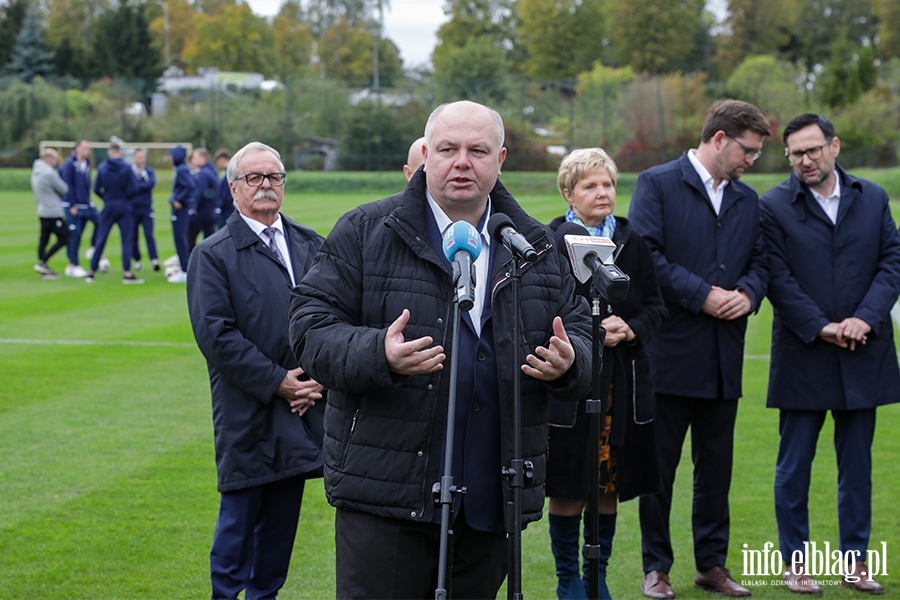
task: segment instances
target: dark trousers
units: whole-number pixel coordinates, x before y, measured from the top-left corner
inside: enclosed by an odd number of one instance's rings
[[[657,494],[641,496],[639,510],[642,539],[643,567],[645,572],[656,570],[669,572],[674,561],[669,522],[675,477],[688,427],[691,431],[692,460],[694,466],[692,524],[696,569],[702,572],[725,564],[728,548],[730,521],[728,498],[732,474],[733,436],[738,404],[737,400],[691,398],[656,393],[657,411],[655,420],[660,467],[663,489]]]
[[[785,560],[790,562],[793,551],[803,551],[803,542],[809,540],[808,500],[812,462],[815,456],[818,437],[825,420],[827,411],[780,410],[779,428],[781,437],[776,467],[774,495],[780,550]],[[871,529],[871,451],[876,421],[876,408],[859,410],[831,411],[834,424],[834,445],[838,467],[837,497],[840,544],[840,551],[861,551],[857,560],[864,561]]]
[[[67,246],[68,240],[68,227],[63,217],[49,218],[40,217],[40,221],[41,229],[38,250],[38,258],[39,262],[45,263],[56,253],[62,248]],[[56,236],[56,242],[48,250],[47,246],[50,240],[51,234]]]
[[[190,217],[188,208],[182,206],[181,209],[172,208],[172,226],[175,249],[180,261],[180,266],[183,271],[187,272],[189,256],[188,241],[188,230]]]
[[[298,476],[259,486],[221,494],[220,508],[210,555],[210,567],[213,599],[235,599],[241,590],[246,590],[245,600],[275,598],[286,580],[298,523],[305,479]]]
[[[68,262],[75,265],[80,265],[78,256],[83,232],[89,221],[94,225],[90,246],[96,246],[99,234],[99,214],[95,207],[89,207],[87,208],[78,208],[77,215],[72,216],[68,209],[65,209],[69,232],[69,237],[67,247]]]
[[[156,245],[154,233],[154,214],[151,206],[132,206],[133,223],[132,226],[134,245],[134,249],[132,254],[134,261],[141,261],[141,256],[139,238],[139,230],[142,226],[146,241],[149,257],[152,261],[158,259],[158,255]]]
[[[89,267],[92,272],[98,270],[100,260],[113,225],[118,224],[121,236],[123,271],[130,271],[131,263],[131,257],[134,245],[133,234],[133,219],[130,205],[127,200],[114,200],[106,203],[100,217],[100,230],[94,253]]]
[[[437,584],[441,525],[388,518],[338,508],[335,518],[336,566],[336,598],[341,599],[384,599],[434,598]],[[489,533],[472,530],[465,522],[464,515],[459,515],[453,527],[452,574],[447,578],[448,596],[457,599],[472,598],[476,599],[495,598],[507,572],[508,562],[506,533]]]
[[[196,245],[198,236],[202,231],[204,240],[215,232],[219,215],[215,209],[205,209],[196,213],[189,218],[188,237],[188,252],[190,253]]]

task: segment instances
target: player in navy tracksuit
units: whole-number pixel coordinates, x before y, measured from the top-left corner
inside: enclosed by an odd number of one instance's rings
[[[197,201],[196,194],[196,180],[185,160],[186,156],[186,149],[179,145],[169,149],[175,169],[172,194],[169,201],[172,207],[172,224],[174,241],[182,273],[186,273],[189,259],[188,240],[188,229],[190,215],[196,212]]]
[[[81,140],[76,145],[72,153],[59,169],[60,176],[70,189],[62,199],[69,230],[69,239],[67,248],[68,264],[65,271],[67,276],[83,277],[88,274],[79,264],[79,251],[82,234],[88,222],[92,222],[94,226],[90,247],[95,247],[98,237],[99,214],[91,199],[91,168],[89,160],[91,149],[89,142]]]
[[[198,235],[202,232],[205,239],[214,233],[220,212],[216,195],[219,182],[217,170],[213,164],[209,162],[209,152],[204,148],[197,148],[191,155],[191,165],[195,170],[194,175],[197,181],[197,212],[191,215],[188,231],[188,248],[189,254],[196,245]]]
[[[218,185],[216,196],[218,206],[220,211],[216,228],[220,229],[224,227],[228,218],[234,210],[234,202],[230,186],[227,180],[226,170],[231,157],[230,152],[224,148],[220,148],[215,154],[214,159],[217,169],[223,174]]]
[[[139,240],[139,228],[143,226],[148,252],[154,271],[159,271],[159,263],[154,234],[154,215],[152,207],[152,191],[156,183],[155,169],[146,165],[146,151],[139,149],[134,152],[132,159],[132,173],[135,180],[134,185],[134,193],[131,199],[131,206],[133,218],[132,228],[133,232],[134,248],[132,256],[135,262],[135,269],[140,271],[141,254]]]
[[[123,283],[143,283],[143,280],[136,278],[131,271],[131,259],[134,246],[133,231],[133,221],[130,198],[133,194],[135,181],[130,167],[122,158],[122,149],[117,143],[111,143],[108,150],[108,159],[99,165],[93,192],[104,201],[104,207],[100,215],[100,230],[95,250],[91,259],[89,274],[85,281],[92,282],[94,275],[99,268],[99,263],[113,224],[118,223],[121,235],[123,272]]]

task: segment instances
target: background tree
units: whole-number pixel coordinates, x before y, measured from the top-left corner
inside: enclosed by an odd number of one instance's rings
[[[319,43],[320,59],[327,77],[345,82],[353,86],[370,86],[373,80],[373,48],[374,36],[370,24],[366,23],[351,24],[345,17],[341,17],[335,24],[330,27]],[[380,85],[391,86],[402,74],[402,61],[399,54],[399,50],[393,42],[386,38],[378,38],[379,56],[379,73]]]
[[[60,74],[70,74],[77,77],[87,77],[92,73],[91,56],[91,32],[95,19],[111,6],[110,0],[51,0],[48,4],[49,8],[47,18],[46,41],[50,48],[59,49],[66,54],[58,62],[65,70]]]
[[[283,4],[272,25],[274,35],[276,55],[279,61],[277,73],[283,82],[293,77],[311,73],[314,44],[314,38],[309,24],[305,22],[303,9],[298,0],[288,1]]]
[[[197,13],[192,5],[186,0],[160,0],[166,3],[169,16],[169,45],[172,64],[185,68],[187,64],[183,57],[184,51],[193,41],[195,33],[194,17]],[[163,12],[159,4],[154,2],[148,5],[148,15],[151,15],[150,30],[154,38],[157,47],[161,49],[165,47],[165,20]]]
[[[777,56],[788,47],[791,41],[792,24],[790,20],[791,13],[783,0],[729,0],[728,5],[728,15],[722,24],[723,32],[716,37],[717,44],[716,61],[720,77],[727,78],[738,65],[751,55],[764,55]]]
[[[874,50],[869,46],[862,47],[856,46],[849,40],[845,28],[841,31],[832,47],[831,57],[826,63],[817,88],[819,98],[825,105],[833,108],[845,106],[854,102],[865,92],[872,88],[875,82]]]
[[[28,12],[16,39],[10,58],[4,69],[4,73],[18,78],[29,84],[37,76],[47,76],[54,71],[53,54],[46,49],[42,24],[36,7],[31,7]]]
[[[274,51],[275,41],[273,30],[265,19],[254,15],[247,4],[223,7],[220,13],[214,15],[198,14],[194,16],[195,36],[184,51],[183,57],[188,67],[193,70],[202,67],[217,67],[224,71],[258,72],[268,77],[274,75],[277,62]]]
[[[610,12],[609,22],[615,24],[611,27],[610,36],[619,65],[630,65],[636,72],[665,73],[684,67],[682,58],[690,54],[698,38],[698,29],[704,22],[702,15],[704,8],[704,0],[611,0],[609,7]]]
[[[114,10],[108,10],[97,18],[93,28],[92,43],[92,56],[96,75],[120,77],[153,81],[161,75],[163,70],[162,58],[158,47],[154,45],[145,13],[146,5],[132,0],[119,0],[119,6]]]
[[[879,23],[879,38],[878,49],[880,54],[883,59],[888,60],[892,58],[900,58],[900,3],[895,0],[876,0],[874,7]]]
[[[9,61],[14,45],[27,13],[28,12],[29,0],[11,0],[0,7],[0,67],[5,66]]]
[[[813,73],[818,65],[823,65],[831,59],[833,45],[837,38],[836,33],[844,30],[846,38],[852,46],[866,46],[875,44],[879,26],[871,0],[787,0],[786,4],[792,12],[791,21],[794,40],[788,49],[785,57],[792,62],[801,62],[809,73]]]
[[[456,52],[465,47],[475,40],[485,41],[496,49],[508,61],[507,70],[514,73],[520,72],[525,56],[519,41],[515,0],[446,0],[444,12],[450,19],[438,29],[437,35],[438,43],[433,53],[433,63],[447,63],[450,59],[440,54]]]
[[[508,92],[505,80],[509,64],[502,49],[497,47],[487,38],[469,39],[463,46],[441,45],[435,50],[433,60],[435,81],[441,91],[440,95],[441,101],[451,101],[465,99],[491,104],[501,103],[506,97]]]
[[[793,64],[770,56],[751,56],[742,62],[733,72],[725,83],[725,96],[742,100],[755,105],[774,123],[775,129],[779,130],[793,118],[811,108],[807,104],[805,90],[797,83],[801,78],[801,69]]]
[[[594,62],[600,60],[606,41],[604,33],[604,21],[600,2],[577,0],[519,0],[517,7],[519,18],[519,34],[528,56],[525,65],[525,73],[534,80],[569,79],[591,68]]]

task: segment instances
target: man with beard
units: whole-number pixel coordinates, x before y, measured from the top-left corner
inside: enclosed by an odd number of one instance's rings
[[[788,590],[798,593],[822,594],[808,570],[809,564],[797,564],[795,553],[803,555],[804,545],[809,539],[808,498],[811,468],[819,434],[829,409],[834,422],[834,444],[838,467],[838,515],[841,553],[854,553],[855,560],[844,566],[844,584],[860,592],[883,593],[864,562],[871,530],[871,451],[876,421],[876,407],[900,401],[900,371],[897,364],[890,310],[900,291],[900,240],[885,191],[874,183],[848,175],[836,162],[841,144],[829,119],[806,113],[790,122],[784,131],[785,154],[794,169],[789,179],[764,195],[761,201],[762,225],[769,253],[770,277],[769,297],[775,310],[767,406],[779,409],[780,442],[775,475],[775,505],[781,555],[792,563],[782,573]]]
[[[730,525],[728,498],[732,472],[733,434],[741,388],[743,351],[748,312],[757,310],[765,294],[768,276],[759,219],[758,195],[738,180],[760,155],[764,139],[771,133],[769,123],[755,106],[735,100],[722,100],[712,106],[703,128],[699,148],[688,150],[677,160],[647,170],[639,176],[628,214],[634,229],[649,243],[668,315],[645,349],[650,358],[657,405],[656,432],[663,491],[640,498],[644,579],[641,591],[650,598],[675,598],[668,575],[674,560],[669,525],[674,481],[686,434],[690,428],[694,468],[693,491],[693,531],[696,572],[693,585],[728,596],[749,596],[751,592],[736,583],[725,567]]]

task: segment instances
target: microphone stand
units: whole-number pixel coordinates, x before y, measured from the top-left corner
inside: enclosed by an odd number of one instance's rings
[[[503,477],[507,480],[509,492],[506,515],[509,550],[509,564],[507,584],[507,599],[518,600],[522,598],[522,523],[521,494],[522,488],[533,481],[533,464],[529,461],[524,461],[522,457],[521,440],[521,425],[520,358],[514,350],[513,355],[513,456],[509,467],[503,469]],[[520,317],[519,294],[520,281],[519,260],[515,252],[510,249],[513,259],[513,265],[511,270],[512,302],[513,311],[512,316],[513,324],[512,331],[513,347],[516,348],[519,338],[519,321]]]
[[[437,586],[435,592],[435,600],[445,600],[448,596],[447,582],[450,568],[452,537],[452,525],[453,501],[456,494],[465,494],[465,488],[458,489],[453,482],[452,470],[457,388],[459,340],[461,317],[458,295],[454,291],[453,298],[453,310],[451,344],[450,378],[446,428],[445,433],[443,473],[439,482],[434,484],[432,491],[432,502],[441,508],[441,526]],[[461,275],[455,261],[453,267],[453,286],[455,290]]]
[[[601,321],[600,296],[593,285],[592,304],[592,397],[586,401],[586,413],[590,415],[590,443],[589,466],[591,474],[590,478],[588,524],[589,534],[589,542],[584,549],[584,556],[588,564],[588,586],[587,595],[590,600],[599,599],[599,564],[600,556],[599,533],[599,466],[598,462],[602,421],[605,417],[604,398],[602,398],[600,375],[602,352],[599,340],[601,335]]]

